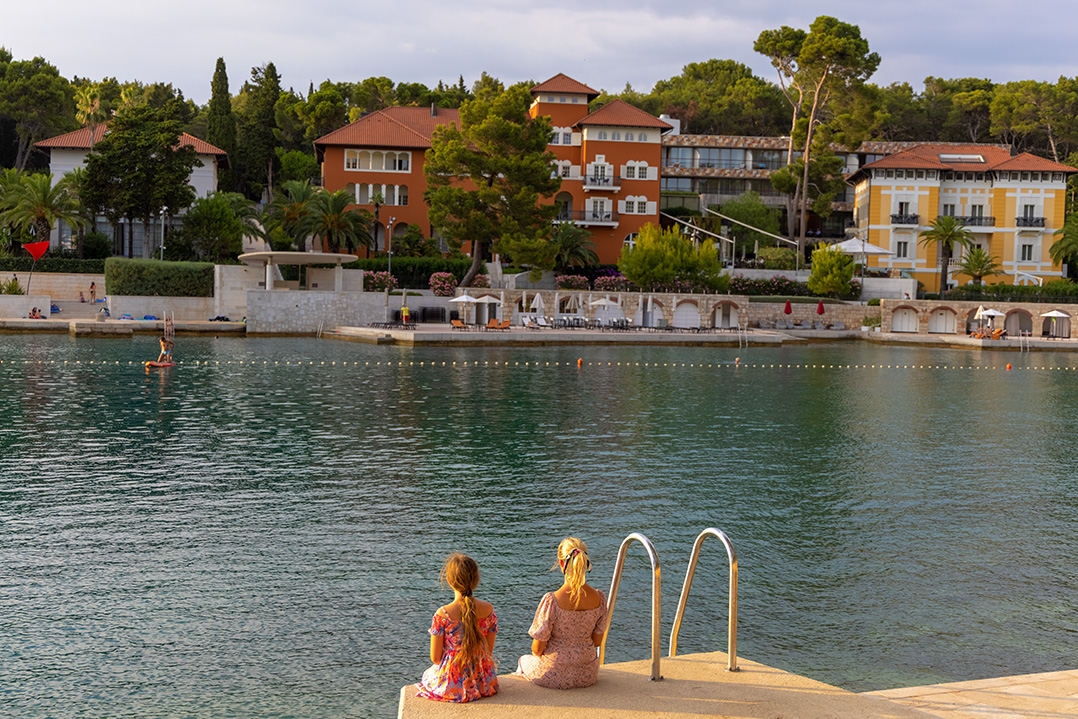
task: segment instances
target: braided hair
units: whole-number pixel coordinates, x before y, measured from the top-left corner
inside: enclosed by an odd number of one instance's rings
[[[455,553],[448,556],[442,568],[442,576],[448,585],[461,594],[461,624],[464,631],[459,651],[452,660],[453,665],[462,668],[468,664],[479,659],[488,650],[488,646],[480,629],[475,600],[472,594],[479,581],[479,570],[476,561],[465,554]]]

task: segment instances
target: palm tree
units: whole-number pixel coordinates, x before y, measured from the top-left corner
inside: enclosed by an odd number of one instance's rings
[[[960,262],[956,264],[956,268],[962,273],[970,276],[975,284],[981,284],[983,277],[997,275],[1001,266],[988,252],[978,246],[972,246],[968,251],[965,258]]]
[[[316,192],[308,204],[310,214],[300,224],[306,232],[320,238],[324,242],[334,251],[351,250],[361,246],[370,248],[374,245],[371,233],[372,220],[369,212],[349,208],[355,201],[353,194],[344,189],[333,192],[324,190]]]
[[[600,264],[589,232],[571,222],[557,222],[549,242],[554,252],[554,267],[560,270],[570,269],[574,266],[592,266]]]
[[[305,239],[308,233],[305,229],[306,221],[311,213],[310,204],[316,193],[316,189],[312,187],[309,181],[290,180],[281,184],[281,192],[276,195],[271,206],[274,216],[287,236],[291,238],[297,247],[302,251],[305,246]]]
[[[90,149],[92,153],[100,125],[107,118],[101,108],[99,89],[95,85],[87,84],[76,90],[75,96],[76,106],[76,120],[84,126],[89,127],[90,131]]]
[[[927,247],[935,245],[939,247],[941,273],[939,294],[941,299],[946,289],[946,281],[950,261],[956,246],[961,247],[968,247],[973,242],[973,234],[957,218],[949,216],[938,216],[931,224],[929,229],[920,233],[920,245]]]
[[[19,228],[28,229],[32,228],[38,241],[48,240],[53,225],[59,221],[74,229],[84,224],[85,220],[79,212],[78,203],[69,191],[68,182],[65,177],[53,185],[51,174],[25,174],[17,185],[6,192],[5,201],[6,209],[0,219]]]
[[[1065,220],[1063,227],[1053,233],[1058,237],[1053,243],[1049,251],[1050,256],[1054,264],[1061,264],[1070,259],[1072,265],[1075,259],[1078,259],[1078,216],[1072,215]]]

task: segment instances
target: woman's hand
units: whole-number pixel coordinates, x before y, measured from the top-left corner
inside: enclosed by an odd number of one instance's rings
[[[547,645],[547,641],[533,640],[531,649],[534,656],[542,656],[545,651]]]

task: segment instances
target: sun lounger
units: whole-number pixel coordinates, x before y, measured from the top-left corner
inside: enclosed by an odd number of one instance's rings
[[[466,331],[469,329],[468,326],[463,323],[459,320],[451,320],[451,325],[453,330],[462,330]]]
[[[486,330],[495,330],[500,329],[500,325],[499,321],[495,318],[491,318],[485,327]]]
[[[836,330],[843,331],[846,329],[844,323],[840,321],[835,321],[830,327],[831,330]]]
[[[776,323],[766,319],[762,319],[758,321],[759,327],[763,329],[773,329],[776,327]]]
[[[822,330],[826,329],[824,324],[820,321],[818,321],[818,320],[814,322],[814,329],[818,330]]]
[[[506,319],[501,321],[498,325],[497,329],[501,330],[506,331],[510,330],[511,326],[511,320]]]

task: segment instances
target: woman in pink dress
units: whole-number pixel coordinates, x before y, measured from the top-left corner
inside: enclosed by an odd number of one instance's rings
[[[472,558],[462,554],[453,554],[448,557],[442,570],[442,577],[454,591],[454,601],[438,609],[433,618],[430,630],[430,658],[434,664],[424,672],[421,682],[417,686],[417,696],[439,701],[466,702],[498,693],[498,681],[492,652],[497,630],[497,619],[491,603],[473,598],[472,594],[479,581],[479,568]]]
[[[605,593],[586,584],[586,572],[591,569],[586,546],[581,540],[571,537],[561,541],[557,552],[558,562],[554,569],[560,569],[565,577],[562,587],[554,592],[547,593],[541,600],[529,632],[532,639],[532,654],[520,657],[516,674],[540,686],[561,689],[591,686],[598,680],[599,661],[596,648],[600,645],[606,628],[607,608]]]

